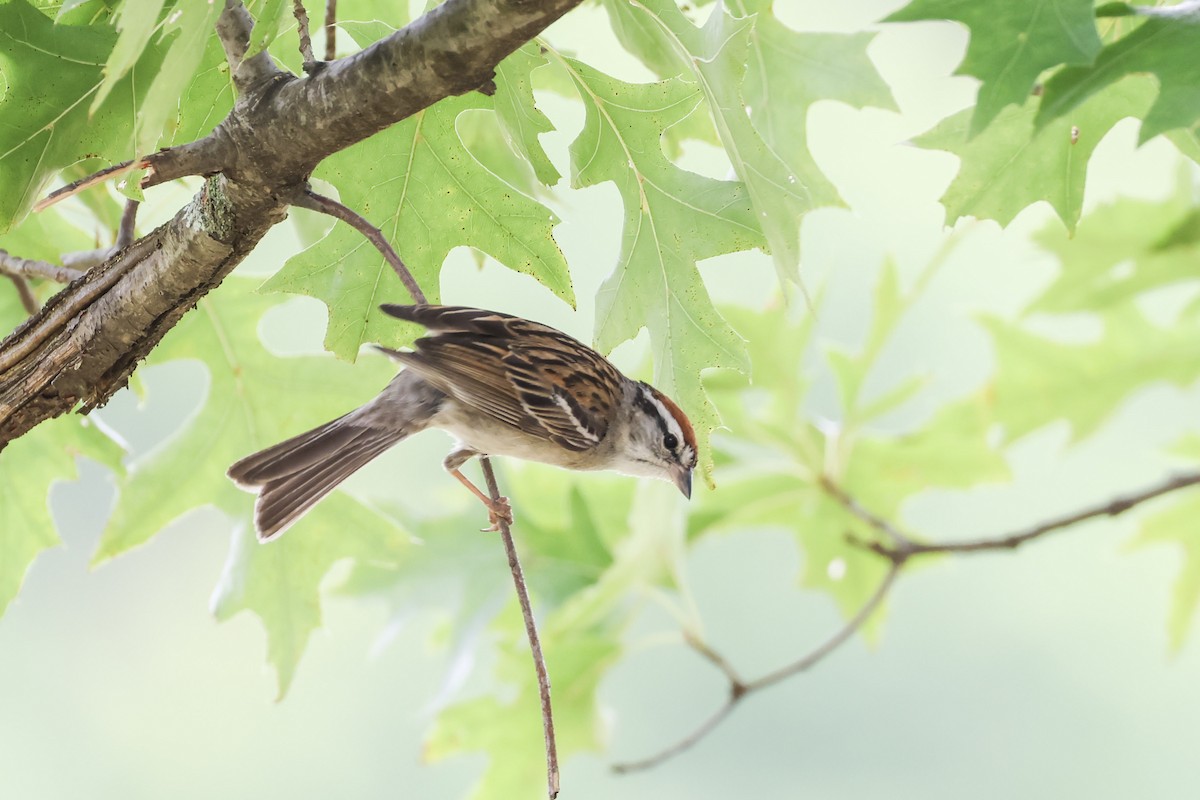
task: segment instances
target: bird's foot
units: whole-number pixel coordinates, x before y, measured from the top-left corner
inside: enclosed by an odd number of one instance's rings
[[[484,532],[491,532],[500,531],[500,524],[509,525],[513,524],[513,516],[511,506],[508,498],[503,496],[494,501],[488,500],[484,503],[488,507],[490,527],[481,530]]]

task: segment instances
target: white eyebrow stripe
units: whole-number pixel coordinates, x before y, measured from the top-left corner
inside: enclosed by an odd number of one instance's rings
[[[641,387],[640,390],[644,398],[655,408],[658,413],[659,419],[663,421],[665,427],[668,432],[674,434],[678,440],[682,443],[684,438],[682,429],[678,422],[663,403],[655,396],[654,392],[645,387]]]
[[[577,432],[587,440],[593,442],[599,442],[600,438],[594,433],[581,424],[581,423],[564,397],[556,392],[551,395],[556,405],[560,407],[575,426]]]

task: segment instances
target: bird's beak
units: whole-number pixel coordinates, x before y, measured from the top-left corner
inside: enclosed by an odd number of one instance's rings
[[[690,499],[692,486],[692,470],[678,469],[674,475],[674,483],[685,497]]]

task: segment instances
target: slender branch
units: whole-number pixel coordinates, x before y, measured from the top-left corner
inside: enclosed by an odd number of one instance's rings
[[[327,0],[324,25],[325,39],[325,61],[331,61],[335,59],[336,55],[336,30],[337,0]]]
[[[702,740],[724,720],[746,697],[811,668],[833,653],[867,622],[889,593],[901,568],[901,563],[892,563],[880,584],[855,615],[844,624],[836,633],[796,661],[751,681],[744,681],[726,659],[706,644],[687,636],[689,645],[719,669],[728,679],[729,692],[724,704],[692,732],[675,743],[651,756],[637,761],[614,764],[612,768],[615,772],[625,773],[652,768],[684,752]]]
[[[62,254],[61,258],[63,267],[83,274],[95,266],[103,263],[111,257],[119,250],[116,246],[108,247]]]
[[[893,562],[874,592],[855,615],[836,633],[801,659],[748,683],[746,687],[747,692],[757,691],[773,685],[801,672],[807,671],[836,650],[864,625],[890,592],[899,573],[901,565]]]
[[[85,189],[136,169],[148,166],[147,159],[133,159],[113,165],[86,176],[55,190],[34,205],[33,211],[39,212],[60,201],[76,194]]]
[[[115,240],[115,249],[120,250],[131,245],[135,238],[136,218],[139,204],[137,200],[128,199],[124,208]]]
[[[909,541],[892,546],[877,542],[868,542],[852,536],[848,537],[852,543],[874,552],[896,564],[900,564],[914,557],[943,553],[970,553],[1003,550],[1014,550],[1027,542],[1096,517],[1117,516],[1139,505],[1166,494],[1200,484],[1200,472],[1190,472],[1176,475],[1144,490],[1126,495],[1039,523],[1030,527],[993,537],[984,537],[953,542],[927,543]]]
[[[731,691],[739,694],[744,692],[746,683],[725,657],[711,648],[708,644],[690,632],[685,632],[684,639],[689,646],[712,664],[725,675],[731,686]]]
[[[293,11],[298,27],[299,48],[304,64],[313,64],[315,61],[309,29],[309,19],[302,0],[293,0]]]
[[[68,283],[85,274],[78,270],[41,261],[21,258],[13,255],[4,250],[0,250],[0,274],[17,277],[33,277],[47,279],[62,283]]]
[[[334,217],[347,223],[357,230],[371,242],[393,268],[413,300],[420,303],[426,303],[425,296],[409,269],[379,229],[359,214],[336,200],[319,194],[306,188],[291,198],[294,205]]]
[[[803,657],[790,664],[750,681],[743,680],[726,659],[706,644],[687,635],[688,643],[726,676],[729,686],[729,695],[723,706],[689,735],[658,753],[642,760],[614,765],[613,770],[623,773],[654,767],[687,750],[705,737],[748,695],[774,685],[811,668],[833,653],[864,625],[889,593],[901,569],[911,558],[936,553],[962,553],[1015,549],[1026,542],[1096,517],[1116,516],[1157,497],[1200,484],[1200,471],[1177,475],[1147,489],[1051,519],[1028,528],[1000,536],[945,543],[922,543],[914,540],[890,522],[867,509],[826,476],[819,479],[822,489],[844,506],[848,511],[886,536],[893,544],[876,541],[865,541],[852,535],[846,536],[853,544],[870,550],[889,560],[888,572],[875,591],[858,612],[834,635]]]
[[[29,285],[27,280],[21,275],[7,275],[13,283],[19,298],[26,313],[31,315],[36,314],[40,306]]]
[[[257,82],[282,74],[265,49],[246,59],[254,21],[240,0],[226,0],[224,10],[217,19],[216,30],[226,55],[235,88],[239,95],[246,94]]]
[[[135,239],[136,218],[139,202],[129,198],[124,208],[113,245],[108,247],[62,254],[61,258],[63,267],[78,270],[80,274],[106,261],[121,250],[131,245]]]
[[[528,592],[509,524],[502,517],[498,522],[515,588],[521,608],[537,678],[542,712],[547,768],[548,797],[552,800],[559,794],[560,782],[551,700],[551,688]],[[500,501],[501,497],[490,459],[481,455],[480,460],[489,494],[494,503]]]
[[[610,767],[616,773],[623,774],[652,768],[686,751],[704,738],[723,722],[736,707],[740,697],[736,700],[731,697],[690,734],[669,747],[649,757],[636,761],[615,763]]]
[[[539,689],[546,754],[548,794],[552,800],[559,794],[560,780],[550,689],[550,682],[526,584],[509,523],[501,518],[498,525],[523,617]],[[365,236],[380,252],[393,268],[414,301],[424,304],[427,299],[411,272],[379,229],[360,215],[339,202],[305,188],[291,197],[294,205],[332,216],[349,224]],[[503,501],[489,457],[481,456],[480,461],[490,497],[495,504]]]

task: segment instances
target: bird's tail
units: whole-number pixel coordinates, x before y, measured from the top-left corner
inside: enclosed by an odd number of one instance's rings
[[[281,534],[335,487],[357,470],[414,431],[401,427],[382,427],[366,424],[360,413],[353,412],[342,417],[246,457],[229,468],[227,475],[241,487],[257,493],[254,518],[259,540],[265,541]]]

